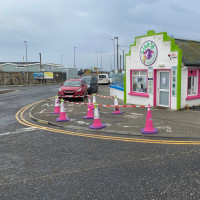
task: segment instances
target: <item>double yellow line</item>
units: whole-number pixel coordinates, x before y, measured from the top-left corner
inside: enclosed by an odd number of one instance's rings
[[[26,106],[21,109],[17,112],[15,116],[18,122],[26,126],[33,127],[35,128],[53,132],[59,133],[76,136],[92,138],[106,140],[120,141],[129,142],[145,143],[162,144],[166,144],[185,145],[200,145],[200,141],[184,141],[166,140],[158,140],[146,139],[132,138],[122,137],[108,136],[104,135],[90,134],[75,132],[63,130],[62,129],[52,128],[35,124],[28,122],[23,116],[25,111],[29,109],[31,107],[45,100],[40,100],[42,101],[33,102],[35,103]]]

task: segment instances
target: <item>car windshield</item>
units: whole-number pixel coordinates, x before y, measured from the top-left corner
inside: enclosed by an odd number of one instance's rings
[[[66,81],[63,85],[63,86],[72,87],[77,87],[81,86],[81,81]]]

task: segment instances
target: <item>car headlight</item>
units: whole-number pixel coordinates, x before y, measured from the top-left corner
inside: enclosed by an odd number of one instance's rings
[[[76,91],[79,92],[83,89],[81,88],[80,88]]]
[[[60,87],[59,89],[60,93],[62,90]]]

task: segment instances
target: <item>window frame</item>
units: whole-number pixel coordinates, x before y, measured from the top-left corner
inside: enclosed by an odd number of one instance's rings
[[[130,72],[130,93],[128,93],[129,95],[138,96],[145,97],[149,97],[148,90],[148,69],[131,69]],[[133,83],[133,72],[136,71],[146,71],[146,77],[147,81],[146,79],[147,83],[147,90],[146,94],[145,92],[137,92],[133,91],[133,85],[132,87]]]
[[[186,100],[199,99],[200,99],[200,69],[196,68],[188,68],[187,75],[187,95]],[[189,77],[194,77],[196,76],[191,76],[190,71],[192,70],[196,71],[197,81],[196,80],[197,84],[197,94],[190,94],[188,93],[189,85]]]

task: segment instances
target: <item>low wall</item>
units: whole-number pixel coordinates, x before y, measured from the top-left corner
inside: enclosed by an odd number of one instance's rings
[[[0,86],[13,85],[20,85],[27,84],[27,73],[19,72],[0,72]],[[33,72],[29,72],[28,75],[29,84],[37,84],[50,83],[54,83],[61,82],[63,81],[63,77],[62,72],[54,72],[53,75],[54,75],[53,79],[34,79],[33,76]]]
[[[110,87],[110,96],[115,96],[116,94],[117,98],[118,98],[122,100],[124,100],[124,89],[120,87],[113,85],[108,86]]]

